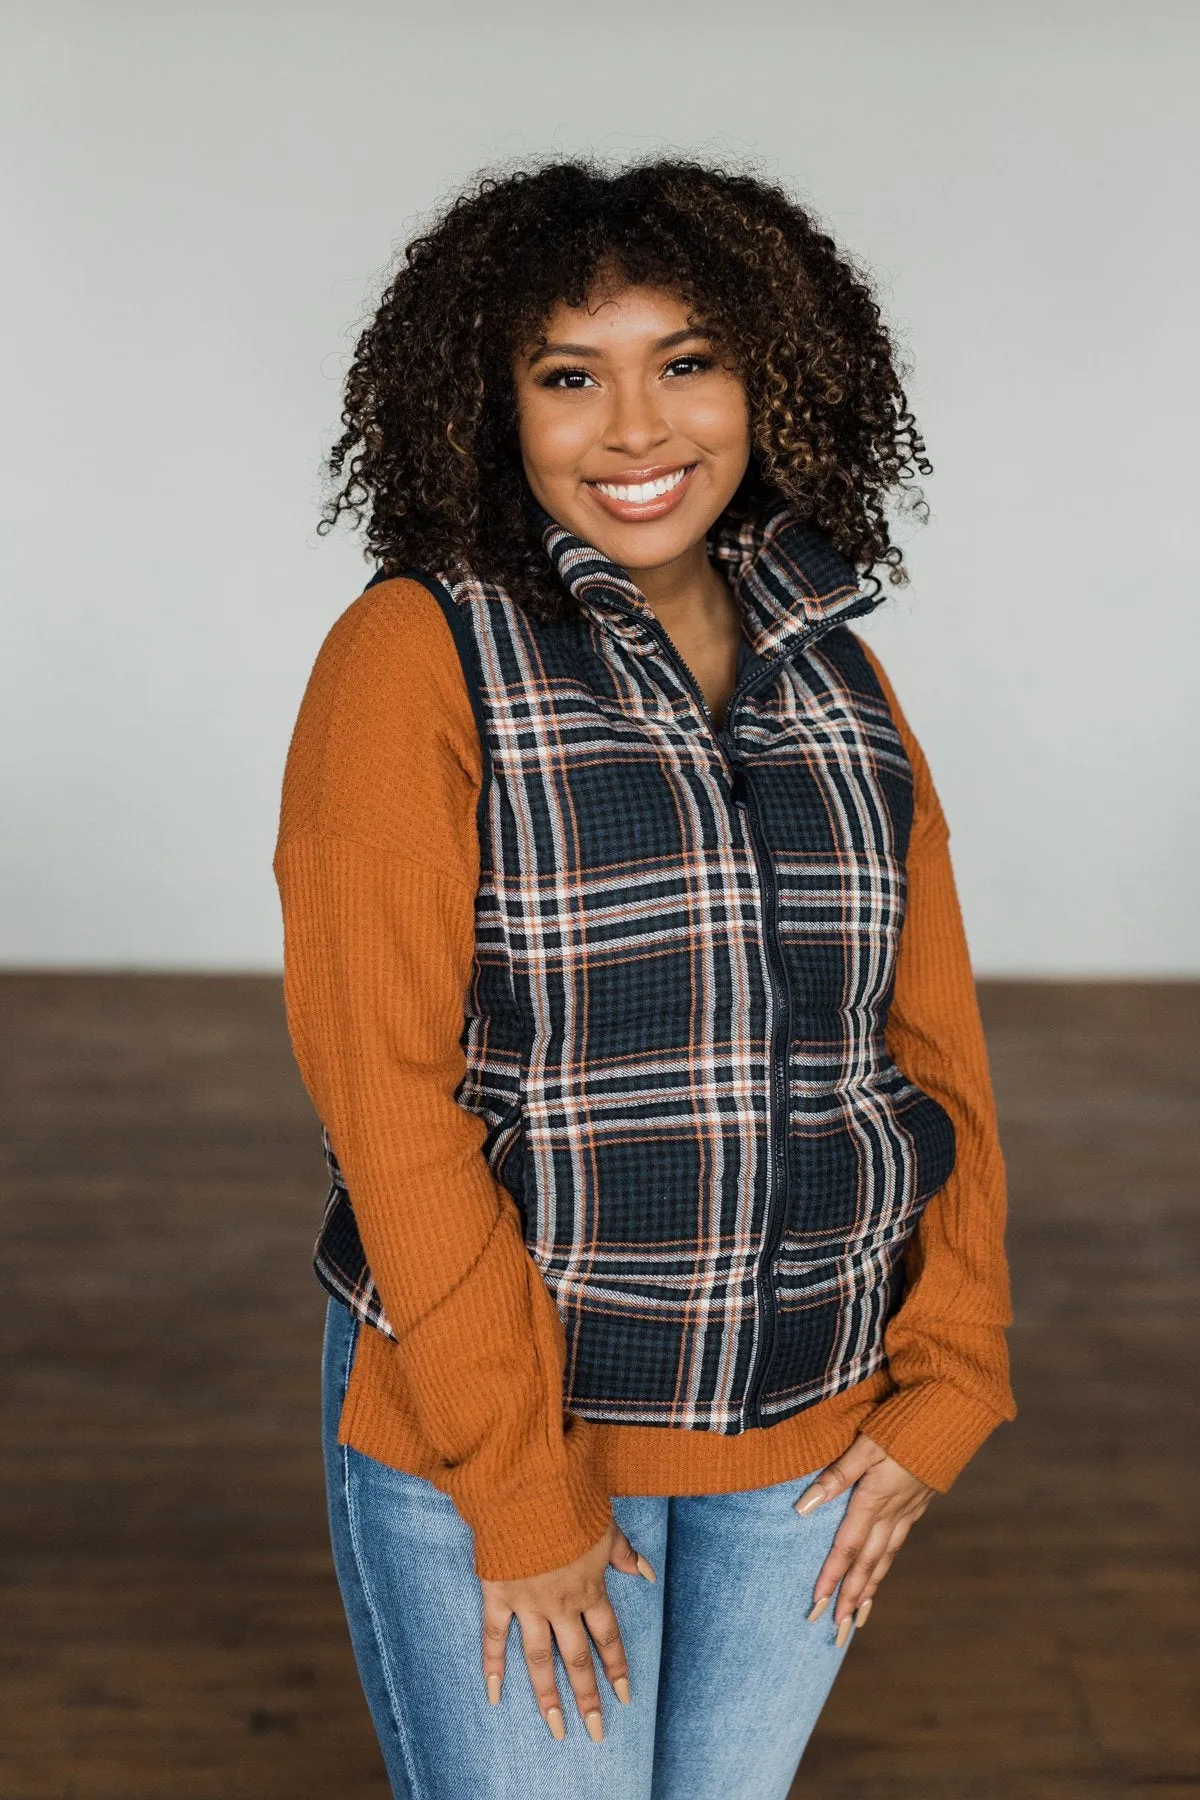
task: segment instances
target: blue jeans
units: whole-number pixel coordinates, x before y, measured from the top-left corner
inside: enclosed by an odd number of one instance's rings
[[[830,1606],[819,1621],[808,1624],[813,1585],[847,1505],[846,1495],[801,1519],[792,1508],[811,1476],[761,1489],[708,1496],[613,1498],[613,1510],[621,1529],[659,1575],[656,1584],[608,1568],[606,1581],[630,1665],[631,1704],[621,1706],[599,1669],[605,1736],[598,1746],[587,1736],[561,1662],[557,1670],[568,1736],[555,1741],[536,1706],[515,1618],[511,1624],[501,1702],[489,1705],[481,1668],[482,1593],[474,1572],[472,1534],[449,1499],[424,1479],[397,1471],[335,1441],[358,1328],[348,1309],[331,1300],[327,1313],[323,1378],[324,1448],[334,1561],[359,1671],[396,1800],[785,1800],[801,1755],[841,1662]]]

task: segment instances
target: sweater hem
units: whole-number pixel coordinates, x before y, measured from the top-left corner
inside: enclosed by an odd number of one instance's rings
[[[815,1472],[847,1450],[871,1413],[896,1389],[887,1371],[879,1371],[852,1387],[776,1424],[749,1429],[735,1436],[682,1427],[633,1426],[587,1421],[587,1476],[593,1495],[679,1496],[723,1493],[769,1486]],[[448,1493],[447,1470],[433,1452],[388,1377],[393,1373],[389,1342],[372,1333],[362,1333],[340,1422],[339,1441],[386,1465],[426,1479]],[[577,1494],[570,1510],[594,1515]]]

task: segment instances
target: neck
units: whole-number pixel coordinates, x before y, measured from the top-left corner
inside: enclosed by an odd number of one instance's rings
[[[687,621],[695,625],[711,620],[714,624],[732,611],[736,618],[736,603],[726,582],[708,559],[706,542],[702,539],[670,563],[653,568],[631,569],[630,574],[657,618],[670,633]]]

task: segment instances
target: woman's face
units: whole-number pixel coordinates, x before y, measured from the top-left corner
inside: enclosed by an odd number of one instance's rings
[[[665,567],[693,551],[732,498],[746,470],[750,453],[749,418],[743,382],[721,359],[707,333],[690,323],[687,307],[666,289],[627,285],[600,289],[582,308],[559,304],[544,324],[544,341],[519,354],[514,365],[520,442],[526,476],[537,501],[564,527],[631,572]]]

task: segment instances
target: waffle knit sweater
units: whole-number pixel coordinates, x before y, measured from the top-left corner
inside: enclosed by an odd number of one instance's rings
[[[775,1426],[726,1434],[586,1421],[563,1411],[564,1334],[552,1298],[525,1246],[519,1210],[479,1154],[487,1125],[453,1097],[465,1065],[460,1040],[472,962],[479,851],[475,812],[483,772],[480,745],[457,650],[436,600],[416,581],[377,583],[340,617],[323,644],[303,699],[287,760],[275,868],[283,908],[287,1020],[302,1078],[343,1159],[353,1164],[356,1219],[396,1339],[361,1329],[339,1430],[342,1443],[439,1486],[473,1529],[477,1573],[492,1580],[526,1576],[571,1562],[600,1537],[611,1515],[610,1495],[723,1492],[771,1485],[821,1468],[864,1431],[921,1480],[944,1491],[994,1427],[1014,1414],[1003,1329],[1011,1318],[1003,1241],[1005,1183],[985,1050],[941,810],[926,763],[876,659],[871,657],[914,770],[915,816],[907,866],[908,901],[886,1043],[898,1066],[949,1113],[958,1138],[955,1172],[926,1208],[905,1256],[906,1296],[886,1327],[887,1369]]]

